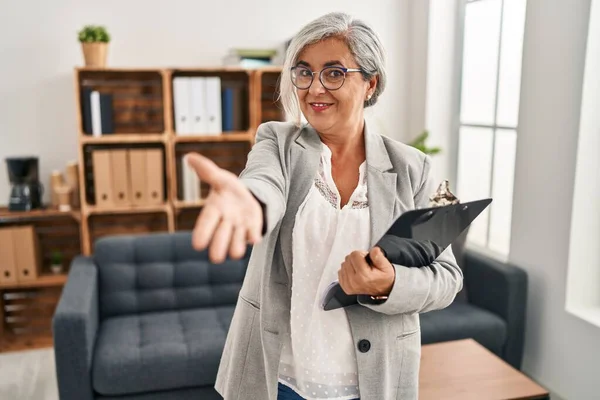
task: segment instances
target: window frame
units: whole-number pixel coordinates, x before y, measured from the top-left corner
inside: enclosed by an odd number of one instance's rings
[[[460,180],[458,168],[460,161],[460,144],[461,137],[460,132],[462,127],[491,129],[492,133],[491,143],[492,142],[490,177],[490,186],[488,196],[492,197],[494,186],[494,178],[496,151],[496,138],[499,131],[514,131],[517,136],[519,135],[518,122],[513,126],[497,124],[498,114],[498,104],[501,72],[500,68],[502,60],[502,44],[504,25],[504,6],[505,0],[460,0],[457,9],[456,66],[455,65],[457,86],[456,89],[456,98],[454,104],[455,108],[453,111],[454,116],[453,133],[456,139],[454,174],[456,178],[456,188]],[[496,68],[495,84],[494,107],[493,119],[491,124],[464,123],[461,117],[464,47],[466,20],[466,7],[470,4],[482,1],[500,1],[500,19],[499,24],[500,28],[498,42],[498,56]],[[491,249],[489,245],[491,234],[491,218],[494,208],[493,202],[489,207],[489,217],[486,229],[485,246],[481,246],[468,241],[469,246],[474,246],[482,250],[496,254],[498,257],[503,259],[507,257],[510,250],[509,248],[506,254],[498,253]]]

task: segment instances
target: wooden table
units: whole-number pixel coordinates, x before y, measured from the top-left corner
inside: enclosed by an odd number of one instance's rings
[[[512,367],[472,339],[462,340],[426,345],[422,347],[419,395],[419,400],[502,400],[525,399],[549,399],[549,392]]]

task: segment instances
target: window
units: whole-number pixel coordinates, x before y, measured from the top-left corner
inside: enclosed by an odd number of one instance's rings
[[[509,250],[512,207],[512,199],[520,90],[522,46],[525,17],[526,0],[468,0],[463,3],[464,8],[459,117],[457,183],[457,193],[462,202],[488,197],[494,198],[492,205],[470,227],[468,242],[506,256]]]

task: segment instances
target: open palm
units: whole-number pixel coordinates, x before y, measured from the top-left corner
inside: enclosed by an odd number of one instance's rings
[[[263,222],[262,208],[257,200],[236,175],[219,167],[209,159],[197,153],[186,154],[186,160],[196,173],[201,181],[210,185],[210,191],[196,222],[192,237],[192,244],[196,250],[204,250],[209,246],[209,256],[212,262],[217,263],[223,262],[228,253],[231,258],[238,259],[244,255],[248,243],[254,244],[260,241]]]

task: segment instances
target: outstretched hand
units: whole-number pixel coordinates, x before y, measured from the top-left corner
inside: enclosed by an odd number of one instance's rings
[[[232,259],[239,259],[244,256],[248,244],[255,244],[260,242],[263,222],[263,214],[261,206],[248,189],[241,182],[236,175],[219,167],[209,159],[197,153],[190,153],[185,157],[188,163],[199,177],[200,181],[210,185],[210,191],[196,222],[192,236],[193,247],[197,250],[203,250],[209,247],[209,257],[212,263],[220,263],[224,261],[228,253]]]
[[[360,251],[355,251],[346,256],[345,260],[342,264],[338,274],[338,279],[341,287],[346,294],[351,295],[387,296],[391,292],[395,279],[395,269],[385,256],[380,247],[373,247],[370,252]],[[374,266],[369,265],[364,257],[369,253]]]

